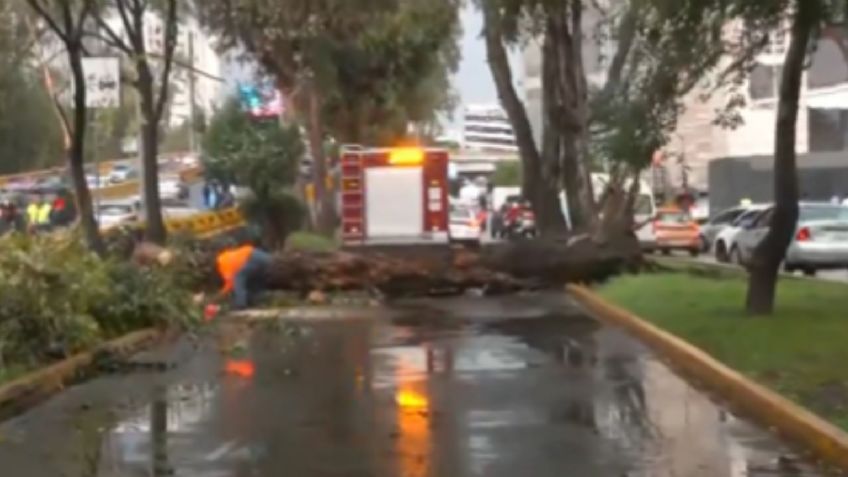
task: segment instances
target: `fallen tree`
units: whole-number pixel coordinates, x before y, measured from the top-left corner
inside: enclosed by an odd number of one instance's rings
[[[584,235],[563,240],[532,240],[489,245],[477,250],[413,246],[359,249],[334,252],[308,252],[290,251],[277,253],[267,275],[267,285],[270,290],[292,291],[304,294],[317,290],[332,291],[371,290],[386,297],[427,296],[459,294],[474,289],[486,294],[498,294],[558,286],[572,282],[590,283],[604,280],[613,275],[641,267],[642,257],[635,236],[601,242]],[[211,287],[217,283],[214,267],[214,247],[203,248],[190,260],[193,270],[203,270]]]

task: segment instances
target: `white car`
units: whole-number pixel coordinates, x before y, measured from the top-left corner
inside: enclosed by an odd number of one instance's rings
[[[97,207],[95,213],[101,229],[104,230],[136,221],[139,217],[139,211],[137,201],[130,199],[129,200],[101,202]]]
[[[127,164],[115,164],[109,174],[109,182],[113,184],[121,183],[137,177],[138,175],[135,169],[131,165]]]
[[[713,250],[717,261],[723,263],[733,262],[738,264],[741,259],[738,254],[737,238],[740,232],[746,227],[750,227],[757,219],[769,206],[760,204],[751,206],[744,212],[739,215],[727,226],[719,232],[715,239]]]
[[[807,275],[814,276],[819,269],[848,269],[848,207],[829,203],[801,202],[799,206],[799,217],[792,241],[787,249],[783,266],[787,272],[801,271]],[[760,215],[757,220],[745,227],[739,234],[736,241],[736,255],[740,263],[749,263],[758,244],[765,238],[770,228],[774,209],[770,207]]]
[[[482,229],[473,208],[464,206],[451,205],[449,224],[449,237],[452,242],[458,242],[474,244],[479,244],[482,236]]]
[[[159,185],[160,197],[163,199],[181,199],[185,198],[185,188],[179,176],[175,175],[162,175],[159,179]]]

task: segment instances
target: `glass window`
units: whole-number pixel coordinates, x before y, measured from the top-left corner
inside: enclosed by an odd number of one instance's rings
[[[726,224],[731,223],[745,211],[745,209],[732,209],[721,213],[712,219],[710,223],[715,225]]]
[[[755,100],[760,99],[768,99],[776,97],[776,89],[777,67],[758,64],[752,69],[749,78],[749,94],[751,98]]]
[[[691,222],[691,218],[687,212],[681,211],[665,211],[658,214],[658,221],[662,223],[669,224],[687,224]]]
[[[802,205],[800,209],[799,218],[800,221],[833,220],[841,220],[848,221],[848,207],[835,205],[823,205]]]

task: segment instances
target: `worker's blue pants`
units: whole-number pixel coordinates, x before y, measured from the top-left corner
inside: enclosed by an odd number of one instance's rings
[[[251,293],[261,291],[264,287],[264,274],[272,259],[271,255],[261,250],[254,249],[244,266],[236,275],[233,286],[234,304],[235,309],[243,309],[248,307]]]

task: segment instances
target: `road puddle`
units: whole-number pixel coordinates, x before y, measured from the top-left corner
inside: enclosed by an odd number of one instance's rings
[[[688,385],[640,345],[618,330],[610,329],[589,318],[558,294],[494,299],[469,298],[400,304],[394,318],[286,322],[228,329],[207,339],[191,359],[159,379],[131,385],[133,405],[116,409],[113,422],[102,427],[95,475],[100,477],[161,476],[211,477],[292,475],[302,477],[346,476],[451,477],[577,476],[712,477],[827,475],[807,464],[773,436],[713,403],[706,394]],[[106,384],[91,383],[69,393],[101,392]],[[41,416],[38,410],[17,428],[22,432]]]

